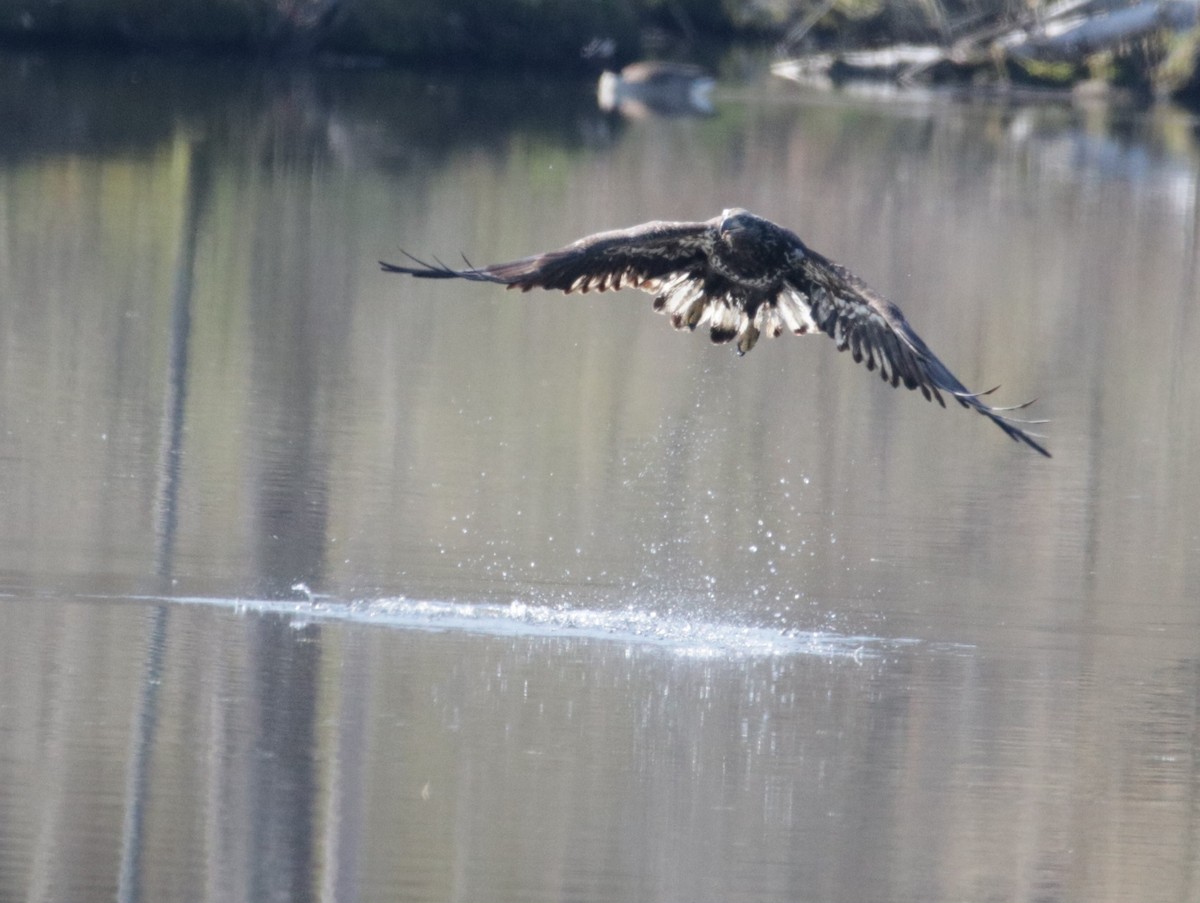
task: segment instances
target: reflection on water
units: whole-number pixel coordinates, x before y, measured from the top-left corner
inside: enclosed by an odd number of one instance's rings
[[[670,644],[527,629],[414,630],[368,617],[315,618],[254,601],[241,606],[168,602],[154,731],[145,750],[130,748],[131,727],[143,717],[136,691],[156,604],[80,599],[4,605],[4,638],[24,634],[25,647],[5,641],[6,685],[14,692],[0,745],[11,818],[4,836],[6,881],[48,899],[108,895],[162,899],[177,894],[225,899],[308,898],[336,886],[338,898],[446,899],[455,896],[707,899],[735,898],[949,899],[999,886],[1010,897],[1144,896],[1180,900],[1192,854],[1187,832],[1196,677],[1164,663],[1145,670],[1149,685],[1110,664],[1133,655],[1178,660],[1183,648],[1150,638],[1092,638],[1101,655],[1060,666],[1061,651],[890,644],[883,655],[686,655]],[[137,873],[116,878],[130,806],[144,807]],[[118,764],[144,752],[148,778],[138,799]],[[69,671],[82,666],[100,679],[81,683]]]
[[[1,58],[0,115],[22,127],[0,131],[0,728],[0,897],[19,899],[838,899],[1189,899],[1200,868],[1195,842],[1200,569],[1197,340],[1200,158],[1193,121],[1169,111],[929,104],[886,107],[724,79],[713,118],[625,121],[596,109],[593,84],[268,69],[225,64]],[[668,328],[639,293],[569,299],[389,280],[374,264],[397,250],[498,261],[648,218],[702,219],[736,203],[786,225],[890,294],[963,381],[1041,400],[1054,459],[1040,462],[980,420],[885,387],[821,339],[768,342],[744,359]]]

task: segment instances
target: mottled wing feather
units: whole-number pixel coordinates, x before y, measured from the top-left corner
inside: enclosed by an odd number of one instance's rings
[[[811,318],[818,329],[834,339],[839,350],[849,350],[856,362],[864,362],[868,369],[878,369],[882,378],[895,386],[902,384],[945,406],[942,393],[947,393],[965,407],[972,408],[993,421],[1010,437],[1049,457],[1049,452],[1003,411],[1024,407],[1028,404],[1006,409],[994,408],[980,400],[982,393],[971,393],[937,357],[909,324],[900,309],[843,267],[808,249],[794,255],[786,282],[790,289],[807,298]]]
[[[560,249],[513,261],[476,268],[457,270],[442,265],[432,266],[413,260],[419,267],[380,263],[386,271],[406,273],[425,278],[457,278],[498,283],[525,291],[536,288],[574,292],[602,291],[633,287],[656,293],[663,281],[681,275],[698,276],[707,265],[714,227],[712,223],[650,222],[634,228],[598,233]]]

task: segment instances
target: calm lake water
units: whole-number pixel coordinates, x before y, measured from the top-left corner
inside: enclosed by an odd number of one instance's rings
[[[1200,901],[1200,144],[1197,121],[1178,111],[815,95],[763,75],[723,72],[713,117],[628,120],[599,112],[590,83],[267,69],[232,64],[0,57],[0,898],[5,900],[790,901]],[[889,295],[963,381],[1010,404],[1036,396],[1053,460],[1012,443],[982,418],[886,386],[823,338],[766,340],[746,358],[670,328],[640,292],[579,298],[383,275],[375,262],[401,253],[492,263],[649,219],[704,219],[737,204],[786,225]]]

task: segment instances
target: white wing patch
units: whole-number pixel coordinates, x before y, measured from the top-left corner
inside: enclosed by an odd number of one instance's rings
[[[655,309],[667,315],[676,329],[695,329],[705,318],[708,306],[711,302],[704,292],[703,281],[685,273],[678,273],[664,278],[647,280],[639,288],[656,295],[654,305]]]
[[[752,316],[745,310],[745,299],[734,296],[728,292],[710,296],[705,292],[703,280],[684,273],[658,279],[646,280],[637,287],[656,295],[654,309],[668,316],[674,328],[693,330],[700,327],[709,327],[714,341],[721,342],[736,340],[738,351],[744,354],[752,348],[762,334],[773,337],[789,332],[800,335],[818,330],[806,295],[785,284],[775,297],[762,302]]]
[[[633,267],[627,267],[619,270],[599,273],[587,273],[579,276],[563,291],[568,294],[575,292],[587,293],[594,290],[602,292],[612,290],[619,290],[626,287],[639,288],[643,286],[643,281]]]
[[[785,330],[801,335],[818,330],[812,315],[810,298],[789,285],[785,285],[776,298],[774,305],[765,305],[760,310],[768,309],[772,316],[771,330],[763,329],[767,334],[776,336]]]

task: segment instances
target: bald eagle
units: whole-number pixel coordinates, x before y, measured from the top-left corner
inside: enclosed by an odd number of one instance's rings
[[[931,351],[897,307],[848,270],[807,247],[793,232],[737,207],[704,222],[650,222],[627,229],[602,232],[581,239],[566,247],[506,263],[456,269],[411,258],[413,267],[380,262],[383,271],[437,279],[455,278],[500,284],[525,291],[540,288],[568,293],[636,288],[654,295],[653,308],[669,317],[675,329],[707,328],[713,343],[733,343],[740,356],[751,350],[761,335],[823,333],[894,386],[902,384],[945,406],[943,394],[991,419],[1005,434],[1049,458],[1050,454],[1021,424],[1044,422],[1017,420],[1009,414],[1033,403],[993,408],[981,399],[996,389],[972,394]]]

